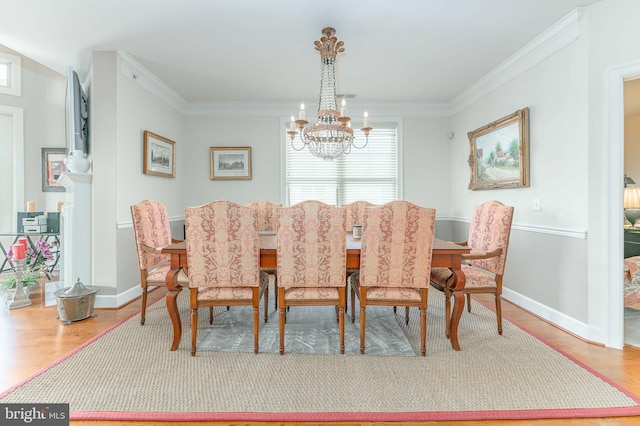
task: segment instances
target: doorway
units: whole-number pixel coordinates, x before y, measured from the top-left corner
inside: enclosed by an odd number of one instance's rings
[[[625,276],[624,283],[624,344],[633,346],[640,347],[640,271],[636,268],[640,263],[640,243],[640,229],[636,230],[637,225],[625,222],[624,239],[624,272]],[[640,188],[640,78],[624,80],[623,86],[624,108],[624,151],[623,155],[625,179],[625,192],[633,193],[633,188]]]

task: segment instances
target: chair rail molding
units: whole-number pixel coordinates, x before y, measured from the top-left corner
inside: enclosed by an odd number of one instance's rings
[[[516,230],[561,236],[582,239],[587,239],[587,231],[579,229],[563,228],[548,226],[517,223],[512,223],[512,229]],[[458,217],[453,216],[449,218],[439,217],[436,219],[441,220],[449,220],[457,222],[470,223],[470,218]]]

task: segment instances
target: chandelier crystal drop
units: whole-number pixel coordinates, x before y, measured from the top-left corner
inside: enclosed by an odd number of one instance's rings
[[[297,121],[292,115],[288,133],[291,139],[292,148],[297,151],[303,150],[306,145],[313,155],[326,160],[332,160],[350,152],[353,147],[360,149],[367,145],[369,133],[371,129],[367,112],[364,113],[363,127],[361,131],[365,134],[365,143],[361,146],[355,145],[353,131],[345,100],[343,98],[341,109],[337,110],[336,91],[335,66],[337,53],[344,52],[344,43],[335,37],[335,29],[328,27],[322,30],[323,37],[318,41],[314,41],[315,49],[321,54],[321,77],[320,96],[316,122],[308,126],[309,122],[305,120],[305,113],[304,104],[301,105]],[[294,147],[294,138],[299,132],[303,145],[299,148]],[[300,131],[295,131],[297,126]]]

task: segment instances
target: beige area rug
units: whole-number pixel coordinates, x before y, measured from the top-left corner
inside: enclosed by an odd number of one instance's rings
[[[136,315],[18,386],[0,394],[0,403],[70,403],[71,420],[221,421],[412,421],[592,417],[640,415],[639,399],[570,359],[508,321],[504,321],[504,335],[497,335],[494,312],[475,302],[472,313],[463,313],[459,334],[462,351],[454,351],[444,335],[443,294],[432,290],[429,295],[427,356],[323,355],[288,352],[283,356],[271,353],[254,353],[202,350],[191,358],[189,348],[189,319],[186,292],[178,298],[184,330],[179,350],[169,352],[172,330],[163,300],[147,308],[146,325],[141,326]],[[405,333],[418,354],[418,310],[412,308],[410,326],[404,326],[404,309],[398,309],[398,316],[389,316]],[[198,327],[208,327],[207,315],[203,309]],[[277,317],[273,311],[270,321]]]
[[[285,352],[314,354],[319,355],[339,355],[339,326],[334,306],[320,306],[312,307],[302,306],[291,308],[287,315],[285,330]],[[196,347],[198,352],[206,350],[254,353],[254,345],[252,307],[247,306],[218,310],[213,324],[199,330]],[[368,355],[391,356],[412,356],[416,355],[399,320],[397,322],[393,310],[385,307],[371,307],[367,314],[367,337],[365,343],[365,351]],[[273,301],[269,306],[271,310],[267,324],[262,322],[264,303],[260,304],[260,328],[259,349],[261,353],[279,353],[279,313],[273,309]],[[360,330],[359,323],[353,324],[345,314],[345,355],[360,355]],[[209,315],[204,310],[200,315]]]

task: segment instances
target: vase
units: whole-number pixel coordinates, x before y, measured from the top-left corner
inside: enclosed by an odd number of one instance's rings
[[[85,156],[83,150],[73,150],[69,152],[69,156],[64,160],[64,162],[68,170],[73,173],[85,173],[89,170],[90,164],[89,160]]]

